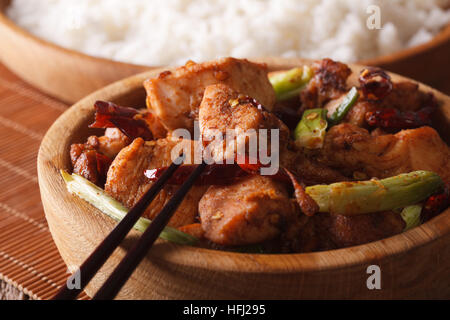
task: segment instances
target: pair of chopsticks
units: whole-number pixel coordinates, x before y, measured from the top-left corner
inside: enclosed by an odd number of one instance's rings
[[[182,154],[162,175],[130,210],[127,214],[111,232],[100,244],[80,267],[69,279],[66,284],[53,298],[53,300],[71,300],[76,298],[95,275],[126,236],[148,206],[174,173],[183,161],[184,157]],[[93,298],[95,300],[109,300],[115,297],[152,246],[190,189],[207,166],[203,161],[190,175],[156,217],[151,223],[139,240],[128,252],[124,258],[118,265]],[[68,284],[72,277],[79,276],[80,282],[79,288],[70,288]]]

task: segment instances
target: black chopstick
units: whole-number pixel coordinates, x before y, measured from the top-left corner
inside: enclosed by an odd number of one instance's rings
[[[163,229],[165,227],[184,198],[186,194],[206,167],[206,164],[203,162],[191,173],[187,179],[152,222],[136,244],[130,249],[125,257],[115,269],[93,298],[95,300],[108,300],[114,298],[131,275],[135,269],[145,256]]]
[[[153,183],[151,187],[130,210],[111,232],[90,255],[71,278],[79,274],[80,278],[80,286],[77,288],[69,288],[67,281],[65,285],[52,299],[55,300],[71,300],[76,298],[98,271],[126,236],[148,206],[165,184],[170,178],[183,161],[182,154],[163,174],[158,180]]]

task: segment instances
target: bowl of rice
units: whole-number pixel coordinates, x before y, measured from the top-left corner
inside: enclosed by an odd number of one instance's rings
[[[73,102],[98,88],[116,80],[152,67],[183,64],[188,60],[203,61],[225,56],[246,57],[254,59],[265,57],[295,58],[300,57],[317,59],[327,57],[341,61],[376,65],[433,84],[443,78],[447,70],[441,67],[443,60],[450,55],[450,0],[411,1],[397,0],[326,0],[290,0],[280,1],[274,0],[218,1],[197,0],[146,1],[95,0],[70,1],[54,0],[0,0],[0,35],[3,41],[0,56],[2,63],[34,86],[66,102]]]

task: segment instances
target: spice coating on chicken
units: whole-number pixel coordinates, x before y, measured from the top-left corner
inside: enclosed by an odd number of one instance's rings
[[[126,146],[130,144],[131,140],[125,135],[117,128],[106,128],[104,136],[99,137],[93,136],[89,137],[87,143],[97,150],[101,153],[107,156],[111,159],[114,159],[117,154]]]
[[[85,144],[71,144],[70,155],[74,173],[78,174],[97,185],[102,185],[105,181],[107,172],[112,160],[120,151],[123,148],[130,143],[130,139],[123,134],[118,128],[106,128],[104,136],[99,137],[95,136],[90,136]]]

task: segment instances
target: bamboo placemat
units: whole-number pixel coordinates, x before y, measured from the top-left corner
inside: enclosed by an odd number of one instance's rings
[[[38,149],[45,132],[61,113],[66,110],[67,105],[48,97],[25,84],[0,64],[0,279],[16,288],[33,299],[47,299],[52,297],[65,281],[68,275],[66,267],[51,237],[44,215],[39,192],[36,165]],[[79,298],[86,299],[84,292]]]

